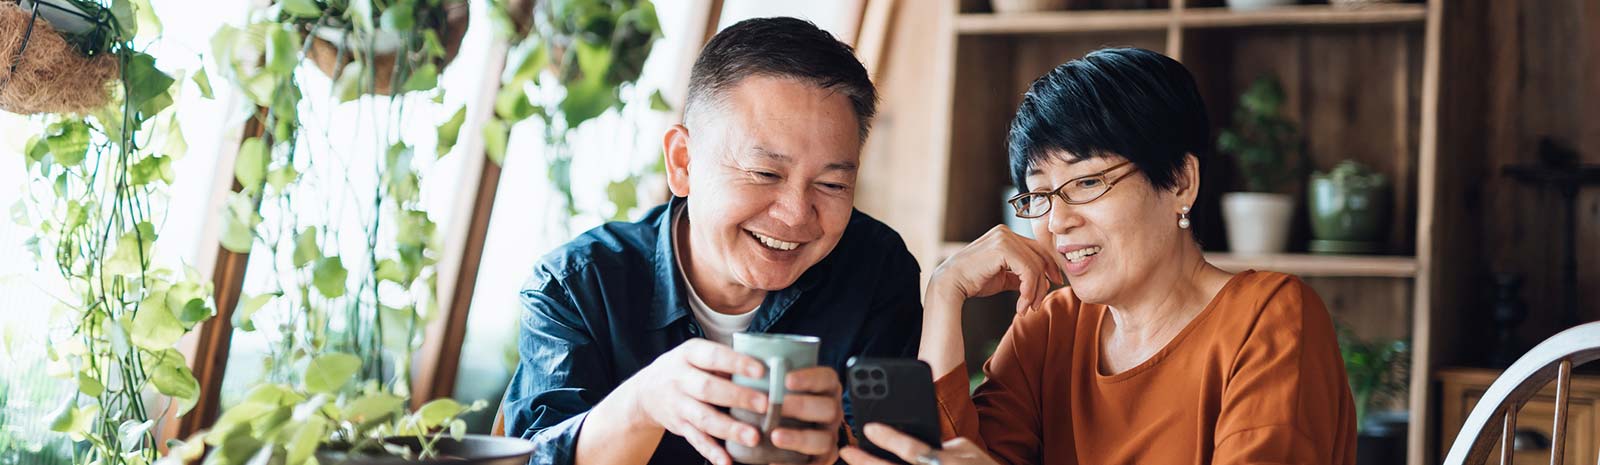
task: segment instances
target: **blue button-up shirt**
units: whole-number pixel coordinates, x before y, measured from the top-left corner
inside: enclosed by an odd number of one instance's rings
[[[520,362],[506,392],[503,406],[507,432],[535,442],[534,464],[572,464],[579,434],[588,411],[620,384],[667,351],[703,333],[687,305],[687,293],[675,261],[671,231],[672,207],[684,201],[677,198],[653,209],[637,223],[612,222],[589,231],[541,259],[520,294],[521,305]],[[812,335],[822,339],[818,362],[842,372],[851,356],[914,357],[917,348],[921,322],[919,267],[898,234],[882,223],[855,210],[836,248],[786,289],[768,293],[747,331]],[[667,432],[652,457],[651,464],[704,463],[703,459],[684,438]],[[847,419],[851,416],[849,393],[843,399]]]

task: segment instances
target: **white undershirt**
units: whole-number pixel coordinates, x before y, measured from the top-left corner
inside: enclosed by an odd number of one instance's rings
[[[681,205],[674,210],[670,231],[674,240],[674,259],[688,293],[689,306],[696,320],[703,328],[705,338],[715,342],[732,345],[732,334],[747,330],[754,318],[759,306],[740,313],[731,315],[718,312],[710,308],[698,295],[689,281],[678,250],[682,250],[682,244],[678,232],[678,226],[683,218],[685,208]]]

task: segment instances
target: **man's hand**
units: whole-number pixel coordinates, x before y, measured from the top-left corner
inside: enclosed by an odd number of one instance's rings
[[[778,428],[770,435],[774,446],[812,456],[812,465],[834,464],[838,457],[838,435],[844,418],[842,408],[842,389],[837,372],[831,367],[820,366],[802,369],[789,373],[786,378],[786,394],[781,416],[820,425],[819,429],[804,429]],[[760,413],[765,410],[764,406],[754,412]]]
[[[661,428],[683,437],[706,459],[717,465],[732,465],[732,460],[717,438],[753,446],[759,443],[761,433],[757,427],[736,421],[715,407],[740,408],[760,413],[766,410],[767,396],[762,392],[734,384],[729,377],[735,372],[750,378],[761,378],[765,373],[763,364],[755,358],[736,352],[728,346],[702,339],[692,339],[664,354],[625,382],[618,390],[628,396],[630,416],[643,417],[654,427]],[[791,385],[800,371],[790,375]],[[837,379],[834,379],[835,396],[837,400]]]

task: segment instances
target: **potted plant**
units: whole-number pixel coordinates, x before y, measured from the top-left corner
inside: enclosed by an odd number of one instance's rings
[[[233,253],[250,253],[273,265],[263,289],[242,297],[230,320],[240,335],[268,340],[264,377],[224,411],[210,429],[173,444],[165,463],[235,464],[250,461],[290,465],[310,463],[525,463],[532,446],[523,440],[467,435],[460,417],[484,407],[440,398],[408,411],[411,358],[421,343],[423,327],[437,306],[436,264],[440,237],[420,197],[431,159],[448,155],[466,115],[463,107],[438,123],[435,157],[418,156],[404,121],[443,102],[436,75],[449,54],[438,27],[452,27],[448,10],[458,0],[366,1],[284,0],[261,12],[243,27],[224,26],[213,36],[214,57],[223,76],[258,106],[251,117],[262,131],[242,141],[232,174],[240,187],[226,202],[220,242]],[[372,141],[337,151],[318,128],[306,126],[317,111],[344,107],[373,118],[355,124],[385,124]],[[318,42],[337,47],[331,102],[309,101],[299,88],[303,80],[321,78],[304,63],[319,61]],[[338,174],[345,169],[369,170],[377,176],[372,184],[352,183]],[[335,204],[360,206],[317,218],[305,213]],[[360,237],[360,252],[342,249],[340,236]]]
[[[549,150],[549,178],[559,193],[570,216],[580,213],[574,200],[571,176],[572,153],[569,136],[584,124],[610,111],[622,111],[630,102],[644,100],[636,85],[655,41],[662,35],[654,5],[650,0],[582,0],[534,2],[523,0],[491,0],[501,32],[515,40],[493,116],[484,129],[489,154],[496,163],[502,162],[511,127],[530,118],[541,124]],[[662,185],[663,163],[654,163],[606,186],[605,195],[614,208],[602,216],[612,220],[624,220],[640,198],[650,198],[656,195],[638,195],[643,186]],[[654,111],[670,111],[670,106],[658,90],[647,95],[649,108]],[[562,92],[541,92],[537,89],[559,87]]]
[[[1245,192],[1229,192],[1222,195],[1222,206],[1230,251],[1243,254],[1281,253],[1286,249],[1289,227],[1293,212],[1292,196],[1284,193],[1287,181],[1300,178],[1295,174],[1301,170],[1299,140],[1297,126],[1280,113],[1285,95],[1275,76],[1261,76],[1241,95],[1233,116],[1234,128],[1222,130],[1218,140],[1219,151],[1233,156],[1246,188]]]
[[[13,209],[14,218],[36,232],[26,243],[40,264],[59,273],[62,284],[51,318],[72,332],[49,335],[49,373],[72,381],[73,393],[43,421],[76,442],[74,462],[114,465],[151,463],[157,456],[152,419],[170,409],[184,415],[199,398],[198,386],[175,342],[212,315],[211,284],[195,271],[163,263],[155,245],[166,210],[167,189],[175,178],[171,163],[188,149],[172,108],[184,80],[157,67],[155,58],[140,51],[161,31],[146,1],[39,0],[20,3],[0,0],[0,108],[33,116],[43,130],[24,144],[24,166],[29,176],[23,202]]]
[[[1308,205],[1312,222],[1312,239],[1308,247],[1313,253],[1375,253],[1381,250],[1381,238],[1389,208],[1388,183],[1383,174],[1374,172],[1354,160],[1345,160],[1327,173],[1317,172],[1312,174],[1308,188]]]
[[[1403,339],[1369,341],[1356,338],[1348,328],[1341,325],[1337,329],[1340,347],[1355,406],[1359,437],[1357,462],[1361,464],[1400,463],[1404,455],[1408,414],[1404,411],[1374,411],[1404,396],[1408,385],[1410,360],[1410,344]]]

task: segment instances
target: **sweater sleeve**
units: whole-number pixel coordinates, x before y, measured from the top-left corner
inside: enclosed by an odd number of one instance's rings
[[[1298,278],[1288,278],[1261,300],[1261,310],[1231,366],[1229,379],[1223,392],[1221,409],[1217,422],[1214,464],[1354,464],[1355,439],[1354,407],[1331,320],[1321,298]]]
[[[1049,342],[1071,344],[1070,330],[1063,341],[1050,341],[1051,319],[1070,314],[1060,307],[1068,306],[1067,300],[1053,294],[1038,310],[1016,317],[983,369],[987,379],[969,395],[965,364],[939,378],[935,385],[944,440],[962,436],[976,443],[1003,464],[1039,463],[1042,452],[1042,424],[1041,377]]]

